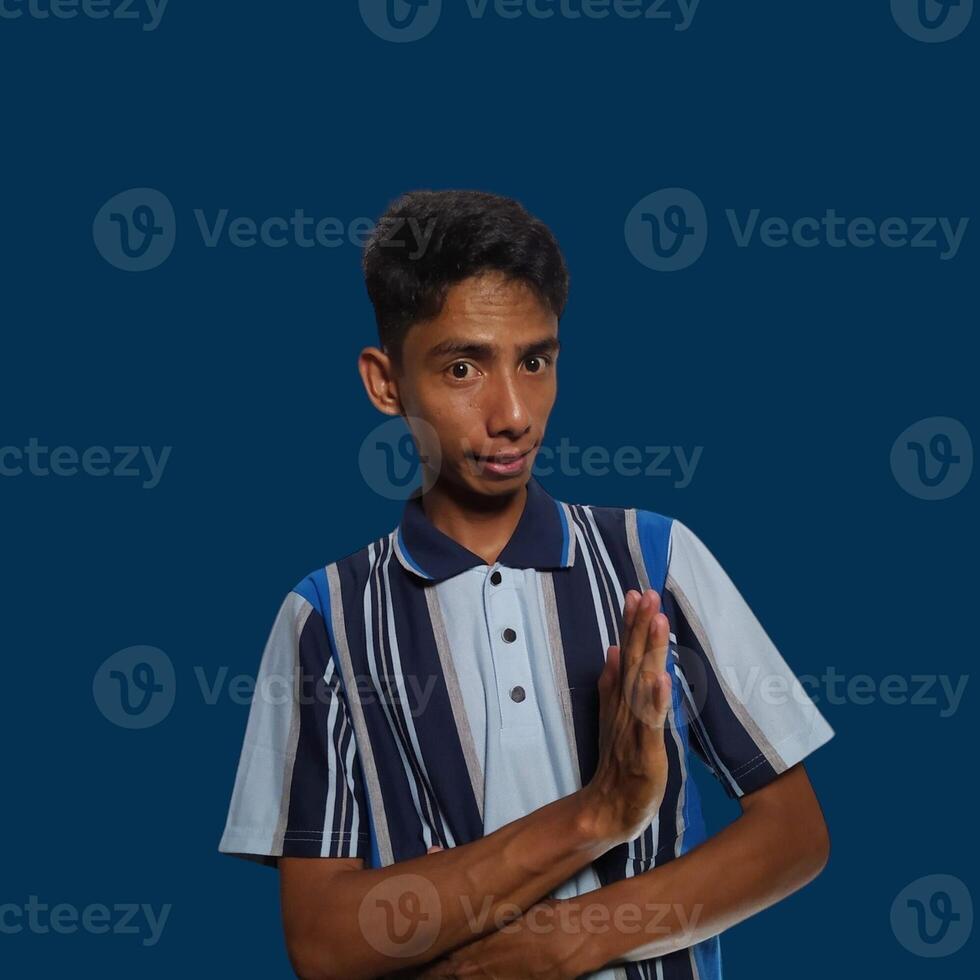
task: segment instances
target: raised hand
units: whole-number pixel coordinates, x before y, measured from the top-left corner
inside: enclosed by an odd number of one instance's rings
[[[664,725],[671,697],[671,679],[667,669],[669,622],[660,609],[660,597],[652,588],[642,595],[634,589],[626,593],[621,644],[609,646],[605,666],[598,682],[600,706],[599,758],[595,774],[583,791],[594,815],[596,834],[616,844],[634,838],[658,812],[665,792],[668,764],[664,735]]]

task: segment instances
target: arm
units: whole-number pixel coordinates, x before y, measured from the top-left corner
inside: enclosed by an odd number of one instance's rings
[[[580,790],[469,844],[428,854],[380,869],[360,870],[363,860],[284,858],[280,860],[282,909],[287,946],[295,972],[304,980],[365,980],[424,963],[461,944],[472,942],[522,911],[614,845],[591,830],[586,790]],[[391,909],[410,918],[392,925],[385,919]],[[393,934],[400,929],[409,933],[402,943]]]
[[[638,876],[615,883],[575,900],[584,908],[597,903],[602,911],[590,913],[611,926],[605,932],[587,936],[589,942],[583,945],[581,973],[600,966],[667,954],[714,936],[785,898],[814,879],[828,862],[830,845],[826,823],[804,768],[800,762],[766,786],[742,798],[742,815],[713,837],[685,855]],[[640,926],[631,932],[616,927],[617,921],[637,922],[637,916],[615,918],[617,907],[638,908]]]
[[[280,858],[282,911],[288,951],[296,973],[305,980],[366,980],[422,964],[498,929],[615,845],[630,839],[649,822],[664,796],[667,764],[662,730],[672,687],[665,669],[669,625],[656,593],[650,590],[643,596],[632,590],[626,597],[622,645],[610,647],[600,682],[600,762],[588,786],[468,844],[397,863],[386,868],[364,870],[362,859]]]
[[[570,978],[619,964],[667,954],[707,939],[768,907],[805,885],[821,871],[829,856],[829,838],[820,808],[801,762],[742,801],[743,813],[736,821],[692,851],[663,865],[570,900],[546,900],[500,931],[434,964],[422,977],[523,977],[532,962],[537,977]]]

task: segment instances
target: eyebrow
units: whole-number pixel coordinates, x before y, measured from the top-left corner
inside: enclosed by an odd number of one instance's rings
[[[469,356],[477,360],[488,360],[492,359],[497,348],[492,344],[455,338],[448,338],[432,348],[427,355],[430,360],[437,360],[449,355]],[[533,341],[517,349],[521,360],[531,355],[556,353],[560,348],[560,342],[556,337],[550,336]]]

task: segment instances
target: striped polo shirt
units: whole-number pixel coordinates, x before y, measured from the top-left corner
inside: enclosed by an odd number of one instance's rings
[[[834,734],[712,553],[682,522],[649,510],[572,504],[553,498],[532,475],[522,516],[498,559],[490,565],[440,530],[426,516],[418,492],[406,501],[399,526],[360,550],[309,574],[283,600],[262,655],[220,851],[275,866],[279,856],[360,857],[368,867],[383,867],[425,854],[434,843],[446,848],[468,843],[579,789],[593,777],[598,757],[598,682],[608,646],[619,642],[625,592],[656,588],[671,626],[668,666],[673,682],[665,735],[669,768],[664,802],[651,822],[633,839],[613,848],[550,893],[568,899],[663,864],[697,846],[707,836],[690,765],[698,757],[733,799],[763,787]],[[597,980],[721,980],[720,944],[717,936],[662,957],[610,967],[589,975]]]

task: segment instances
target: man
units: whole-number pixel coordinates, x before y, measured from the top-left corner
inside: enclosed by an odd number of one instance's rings
[[[423,485],[406,503],[400,525],[363,549],[308,575],[284,600],[263,655],[256,691],[285,678],[291,697],[253,699],[221,850],[279,867],[285,936],[292,966],[301,978],[437,977],[716,980],[721,976],[719,933],[801,887],[819,873],[829,856],[828,832],[801,760],[834,735],[705,544],[679,522],[649,510],[569,504],[551,497],[531,473],[557,393],[558,325],[569,291],[567,269],[551,232],[514,201],[482,192],[408,193],[389,208],[363,256],[381,346],[362,350],[358,367],[368,395],[380,412],[406,419],[422,461]],[[699,756],[743,810],[738,820],[707,840],[690,765]],[[408,247],[420,228],[429,236],[426,249]]]

